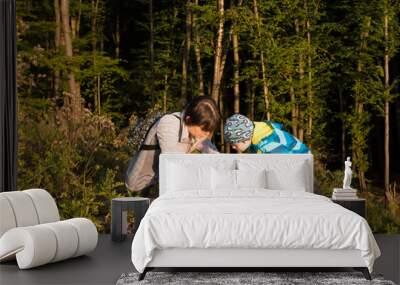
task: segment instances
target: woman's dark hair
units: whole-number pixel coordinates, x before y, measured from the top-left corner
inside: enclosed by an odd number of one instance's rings
[[[184,121],[186,125],[193,126],[199,126],[203,131],[207,131],[212,132],[217,129],[220,123],[221,118],[220,114],[219,109],[216,103],[212,98],[205,96],[199,96],[194,98],[185,106],[184,113]]]

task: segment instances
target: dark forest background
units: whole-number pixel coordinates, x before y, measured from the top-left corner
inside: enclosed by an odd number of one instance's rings
[[[109,231],[110,198],[129,195],[123,183],[126,166],[133,151],[128,141],[129,130],[154,113],[180,111],[186,102],[195,96],[206,95],[216,99],[224,119],[239,111],[254,120],[269,119],[283,123],[287,130],[305,142],[313,151],[315,162],[316,188],[320,194],[330,196],[333,188],[342,185],[343,163],[347,155],[352,157],[354,174],[353,187],[359,188],[359,195],[367,199],[368,221],[375,232],[400,233],[400,196],[396,181],[400,180],[400,104],[398,79],[400,74],[399,29],[400,4],[394,0],[349,1],[317,0],[179,0],[165,1],[143,0],[17,0],[19,144],[19,188],[43,187],[56,197],[63,217],[84,216],[91,218],[102,231]],[[231,152],[230,146],[223,143],[223,134],[216,132],[214,139],[221,152]]]

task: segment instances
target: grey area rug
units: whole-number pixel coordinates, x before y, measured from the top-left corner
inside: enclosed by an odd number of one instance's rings
[[[384,280],[382,276],[372,274],[373,280],[371,281],[366,280],[361,273],[357,272],[148,272],[144,280],[138,281],[139,273],[132,273],[122,274],[115,285],[137,285],[155,284],[159,285],[168,284],[175,285],[194,284],[233,285],[260,284],[275,285],[279,284],[286,285],[309,284],[346,285],[354,284],[383,285],[396,285],[392,281]]]

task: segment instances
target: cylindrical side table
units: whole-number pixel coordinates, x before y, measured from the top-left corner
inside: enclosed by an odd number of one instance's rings
[[[112,219],[111,224],[111,237],[113,241],[121,241],[125,240],[127,233],[127,221],[128,211],[131,210],[134,215],[134,225],[133,234],[135,234],[141,220],[144,216],[150,204],[150,199],[141,197],[125,197],[121,198],[116,198],[112,199],[112,203],[111,216]]]

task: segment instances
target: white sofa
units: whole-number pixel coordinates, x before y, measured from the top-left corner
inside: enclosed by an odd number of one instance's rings
[[[43,265],[49,263],[55,262],[82,255],[94,250],[97,244],[98,236],[97,230],[93,222],[85,218],[77,218],[61,221],[56,203],[50,194],[46,191],[42,189],[28,189],[30,190],[5,192],[0,193],[0,262],[16,259],[20,269],[27,269]]]

